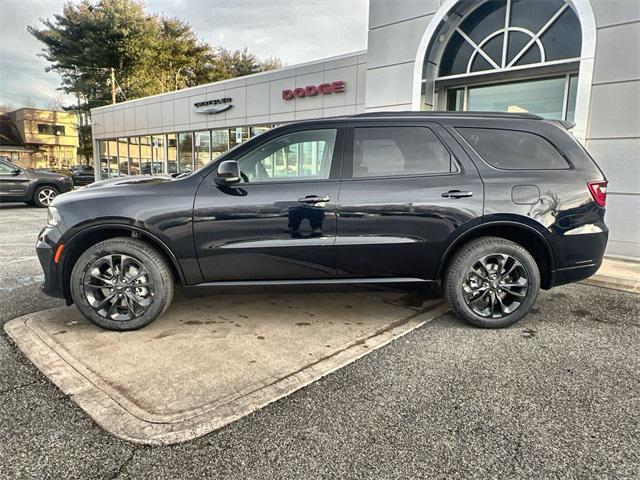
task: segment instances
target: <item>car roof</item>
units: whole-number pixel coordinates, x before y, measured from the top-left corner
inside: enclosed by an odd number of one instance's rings
[[[379,120],[383,119],[396,120],[443,120],[460,119],[515,120],[526,120],[543,121],[544,118],[534,114],[526,113],[496,112],[454,112],[432,111],[387,111],[383,112],[372,112],[343,116],[330,117],[319,119],[310,119],[293,122],[289,125],[309,124],[331,122],[341,122],[357,120]]]

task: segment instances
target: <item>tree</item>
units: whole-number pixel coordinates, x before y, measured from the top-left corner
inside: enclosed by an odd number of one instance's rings
[[[89,109],[111,103],[111,70],[115,72],[118,99],[132,99],[253,73],[283,66],[276,57],[261,61],[246,48],[233,51],[212,47],[199,40],[188,24],[180,20],[146,13],[140,0],[82,0],[78,3],[66,3],[61,14],[55,14],[52,19],[42,19],[42,27],[29,26],[28,31],[44,45],[42,56],[50,63],[48,69],[61,75],[61,90],[75,97],[77,104],[67,108],[78,112],[80,121],[81,143],[80,152],[91,152]]]

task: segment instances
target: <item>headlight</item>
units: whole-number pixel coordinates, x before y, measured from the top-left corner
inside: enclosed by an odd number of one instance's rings
[[[47,226],[54,227],[58,225],[61,221],[61,219],[60,215],[58,211],[55,207],[48,207],[47,216]]]
[[[71,181],[71,177],[66,176],[62,176],[57,179],[62,182],[66,182]]]

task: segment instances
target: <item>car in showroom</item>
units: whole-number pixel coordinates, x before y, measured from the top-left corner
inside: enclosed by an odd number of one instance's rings
[[[278,127],[236,147],[197,171],[177,178],[143,176],[108,179],[56,199],[49,209],[47,222],[35,246],[45,274],[43,291],[75,304],[88,320],[110,330],[132,330],[149,324],[169,308],[176,284],[195,291],[220,286],[303,284],[312,290],[315,285],[349,283],[382,284],[441,284],[452,311],[472,325],[488,328],[506,327],[520,320],[533,306],[540,290],[587,278],[600,268],[609,233],[604,221],[607,180],[584,148],[568,131],[566,122],[545,120],[532,114],[399,112],[373,113],[295,123]]]
[[[73,179],[68,175],[35,170],[16,166],[5,157],[0,157],[0,202],[23,202],[43,208],[48,207],[59,194],[71,191],[73,187]]]

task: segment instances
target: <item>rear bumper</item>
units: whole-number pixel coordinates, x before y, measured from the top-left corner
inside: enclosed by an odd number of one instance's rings
[[[555,270],[553,277],[553,286],[557,286],[575,282],[588,278],[596,273],[601,265],[601,261],[600,263],[561,269]]]
[[[608,231],[603,224],[600,232],[575,235],[564,235],[556,239],[556,250],[559,267],[553,273],[552,286],[557,286],[583,280],[595,274],[600,267],[603,259],[608,237]]]

